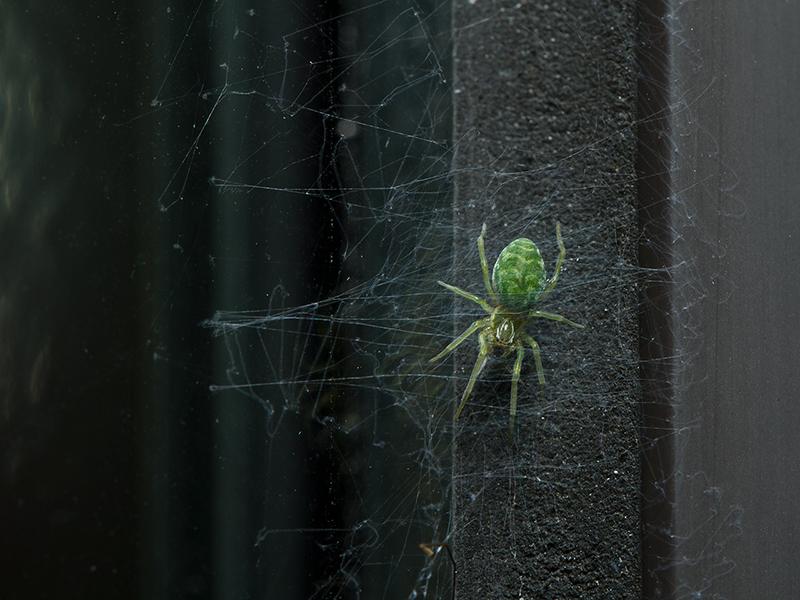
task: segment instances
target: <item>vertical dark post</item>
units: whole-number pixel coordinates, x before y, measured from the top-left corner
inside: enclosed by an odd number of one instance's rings
[[[661,180],[664,191],[662,217],[671,253],[667,320],[672,324],[671,347],[664,355],[673,357],[667,389],[672,406],[672,420],[663,432],[672,438],[663,461],[671,467],[664,476],[665,505],[671,509],[671,526],[662,528],[671,544],[658,570],[647,573],[654,597],[709,598],[793,598],[800,587],[800,572],[795,566],[798,525],[796,501],[800,488],[798,425],[800,421],[798,354],[800,281],[796,265],[800,256],[800,172],[798,168],[800,119],[800,73],[798,69],[800,6],[796,3],[758,3],[737,0],[694,3],[666,2],[661,21],[666,50],[663,104],[668,107],[660,138],[669,141],[669,153],[642,176]]]
[[[637,243],[635,133],[637,85],[635,5],[634,1],[589,3],[576,0],[555,3],[486,2],[458,2],[454,8],[455,46],[456,232],[455,284],[482,291],[475,241],[484,220],[488,225],[487,248],[490,262],[515,237],[529,237],[541,247],[550,273],[556,258],[555,225],[561,222],[568,254],[557,291],[543,307],[588,325],[582,332],[538,320],[528,328],[541,344],[548,385],[540,392],[530,354],[522,369],[518,429],[512,442],[508,435],[511,357],[494,357],[456,427],[454,506],[455,548],[459,572],[458,593],[460,598],[638,598],[640,594],[638,362],[637,293],[635,270]],[[456,359],[456,394],[462,390],[477,350],[467,344]],[[459,330],[472,319],[472,307],[457,309]]]
[[[639,118],[637,126],[638,146],[637,160],[640,230],[639,264],[646,274],[642,288],[640,315],[640,345],[642,393],[642,548],[642,590],[644,598],[671,598],[675,591],[672,576],[674,571],[672,527],[674,492],[674,436],[670,434],[674,421],[673,405],[674,343],[673,299],[671,278],[674,261],[672,243],[672,224],[669,169],[670,140],[667,134],[670,115],[668,85],[670,41],[666,0],[652,0],[639,3]]]

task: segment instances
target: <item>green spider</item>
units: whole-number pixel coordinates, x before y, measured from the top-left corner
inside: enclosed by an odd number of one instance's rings
[[[540,386],[545,384],[539,345],[534,338],[524,331],[529,319],[543,318],[580,328],[585,327],[558,314],[533,310],[534,305],[545,297],[555,288],[566,252],[561,235],[560,223],[556,223],[556,231],[559,254],[553,276],[547,280],[543,260],[536,244],[527,238],[519,238],[513,241],[502,250],[493,268],[491,281],[484,247],[485,223],[477,242],[483,277],[483,281],[491,303],[471,293],[441,281],[436,282],[454,293],[479,305],[489,316],[477,320],[428,362],[434,363],[448,355],[473,334],[478,332],[479,353],[455,415],[458,419],[489,356],[496,349],[502,349],[505,356],[516,348],[516,356],[511,385],[510,420],[513,428],[517,410],[517,391],[526,344],[532,348]]]

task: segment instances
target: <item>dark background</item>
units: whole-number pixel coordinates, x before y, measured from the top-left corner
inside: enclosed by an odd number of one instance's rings
[[[362,378],[373,343],[399,328],[365,292],[355,310],[331,300],[297,327],[292,320],[232,334],[221,325],[227,317],[308,305],[366,281],[391,299],[377,278],[384,266],[417,248],[415,228],[429,218],[447,232],[450,202],[446,182],[450,108],[446,75],[448,7],[387,1],[372,9],[335,2],[305,4],[72,2],[0,5],[2,44],[0,99],[3,198],[0,219],[0,519],[2,598],[389,597],[422,585],[434,590],[451,585],[449,569],[434,576],[417,544],[434,536],[425,527],[447,519],[446,512],[418,525],[416,511],[433,513],[438,488],[406,498],[420,443],[393,415],[372,426],[369,415],[389,411],[397,402],[379,387],[320,386],[315,380]],[[372,218],[386,209],[388,194],[408,222]],[[286,385],[258,388],[249,384],[283,379]],[[369,424],[353,432],[343,426],[348,419]],[[339,315],[348,331],[326,322]]]
[[[290,460],[265,468],[264,411],[258,404],[209,394],[209,385],[225,380],[225,363],[204,322],[221,306],[263,308],[264,298],[280,280],[297,303],[313,301],[335,285],[339,264],[330,205],[283,195],[268,204],[251,194],[220,203],[209,178],[230,171],[236,153],[259,151],[265,138],[278,138],[259,168],[275,171],[269,160],[289,165],[272,185],[289,187],[298,181],[318,181],[320,187],[336,187],[325,161],[331,125],[309,111],[287,125],[265,107],[229,104],[206,123],[229,76],[219,58],[254,51],[229,34],[246,7],[228,3],[219,10],[202,4],[84,3],[4,3],[0,8],[3,27],[3,176],[5,193],[1,232],[0,371],[2,471],[3,598],[252,597],[282,591],[307,598],[330,565],[323,551],[308,540],[257,549],[253,543],[267,502],[277,521],[292,522],[297,513],[321,527],[341,526],[340,509],[328,501],[338,493],[325,478],[308,478],[301,470],[317,442],[278,438]],[[249,33],[269,40],[306,22],[323,23],[339,9],[334,3],[301,11],[278,6]],[[328,56],[336,29],[333,21],[294,45],[307,56]],[[319,99],[306,105],[323,110],[333,103],[328,74],[299,71],[285,83],[290,91],[313,75]],[[323,474],[336,459],[320,451],[311,464]],[[291,163],[309,150],[320,156],[319,164]],[[257,60],[236,63],[255,69]],[[267,475],[279,484],[264,488]],[[283,253],[292,260],[267,260]],[[290,126],[304,135],[287,135]]]

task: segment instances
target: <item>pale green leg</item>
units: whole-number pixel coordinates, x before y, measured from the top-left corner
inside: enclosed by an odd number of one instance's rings
[[[477,241],[477,243],[481,265],[483,279],[488,295],[494,304],[498,304],[498,298],[491,283],[488,264],[485,253],[484,241],[484,237],[486,233],[486,226],[484,222],[481,233]]]
[[[459,405],[455,413],[454,419],[457,420],[463,410],[476,382],[477,378],[487,362],[490,350],[486,343],[483,334],[480,337],[480,350],[472,371],[467,385],[464,391]]]
[[[520,378],[522,364],[525,350],[523,345],[519,345],[517,349],[517,355],[512,374],[511,389],[510,418],[510,428],[513,433],[517,411],[518,383]]]
[[[528,316],[531,318],[541,318],[550,320],[562,323],[581,329],[585,328],[585,325],[579,324],[564,317],[560,315],[553,313],[541,311],[531,311]]]
[[[477,304],[483,308],[487,313],[491,314],[493,311],[492,307],[484,300],[475,295],[470,293],[455,286],[445,283],[441,281],[437,281],[437,283],[452,292]]]
[[[433,363],[443,358],[453,351],[462,343],[483,326],[486,324],[486,319],[479,319],[472,323],[469,327],[438,354],[429,360],[429,363]]]
[[[524,337],[526,343],[527,343],[531,346],[534,356],[539,384],[543,387],[545,384],[545,378],[541,358],[540,347],[534,338],[526,334]]]
[[[559,248],[559,252],[553,276],[550,279],[541,296],[542,298],[549,294],[555,287],[564,261],[566,252],[561,234],[560,223],[556,223],[557,243]]]

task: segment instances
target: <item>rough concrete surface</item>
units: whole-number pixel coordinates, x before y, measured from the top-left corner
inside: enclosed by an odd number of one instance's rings
[[[532,359],[528,354],[522,371],[518,428],[512,441],[508,432],[511,358],[498,355],[489,363],[456,427],[454,507],[454,547],[458,569],[457,598],[576,598],[631,599],[640,597],[640,468],[638,436],[638,364],[636,258],[636,113],[635,5],[634,1],[493,2],[458,0],[454,6],[454,45],[456,282],[476,292],[482,288],[475,241],[483,222],[488,223],[487,252],[491,263],[505,244],[517,237],[530,237],[541,246],[549,271],[556,257],[555,222],[561,222],[568,254],[557,291],[541,308],[561,313],[588,326],[581,331],[539,320],[528,328],[541,344],[547,387],[539,391]],[[465,343],[455,362],[461,391],[475,359],[475,345]],[[458,303],[456,329],[465,328],[473,314]]]

